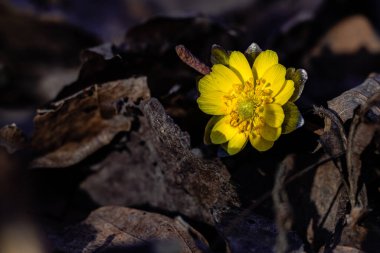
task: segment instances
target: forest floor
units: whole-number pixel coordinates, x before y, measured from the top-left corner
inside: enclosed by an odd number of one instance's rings
[[[115,1],[107,7],[102,1],[25,1],[0,2],[0,253],[19,252],[146,252],[150,253],[215,252],[247,253],[292,252],[380,252],[380,88],[380,5],[377,1],[299,0],[271,1],[196,1],[192,4],[181,5],[179,1]],[[269,151],[260,152],[248,145],[238,154],[230,156],[219,145],[204,145],[204,131],[210,116],[199,110],[197,83],[202,75],[182,61],[175,50],[178,45],[183,45],[207,68],[212,66],[211,50],[214,43],[228,50],[244,51],[253,42],[262,48],[276,51],[283,66],[306,70],[308,77],[301,96],[296,102],[304,120],[303,126],[291,133],[281,136]]]

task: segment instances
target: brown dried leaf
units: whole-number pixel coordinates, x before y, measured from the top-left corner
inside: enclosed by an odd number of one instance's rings
[[[341,175],[334,162],[330,161],[318,167],[315,173],[310,192],[310,197],[313,213],[309,214],[312,222],[308,231],[308,238],[312,239],[311,243],[317,248],[319,244],[328,242],[331,240],[331,236],[336,232],[336,228],[341,226],[346,213],[346,207],[348,200],[348,194],[343,185]],[[327,156],[323,156],[321,160],[325,159]]]
[[[276,240],[275,251],[277,253],[288,252],[288,241],[287,236],[292,226],[293,222],[293,211],[289,201],[288,195],[285,189],[285,185],[286,179],[293,168],[294,170],[295,162],[295,155],[288,155],[281,164],[278,169],[276,175],[274,185],[272,192],[272,196],[278,233]]]
[[[379,76],[373,75],[361,85],[348,91],[328,102],[329,109],[318,108],[314,110],[325,119],[325,127],[320,141],[327,155],[335,159],[317,168],[311,190],[311,197],[318,215],[312,219],[313,223],[308,230],[308,237],[313,238],[313,242],[322,241],[330,246],[337,242],[331,243],[334,234],[341,234],[341,244],[354,246],[359,248],[366,236],[368,230],[356,224],[368,209],[367,193],[361,178],[362,170],[361,155],[366,148],[370,144],[379,128],[378,119],[379,111],[378,105],[380,97],[377,93],[380,89]],[[353,117],[348,139],[342,124]],[[362,109],[357,114],[353,113],[359,105]],[[368,117],[372,114],[372,122]],[[343,225],[344,220],[349,226]],[[347,215],[350,209],[352,214]],[[349,203],[351,208],[346,208]]]
[[[207,241],[194,229],[187,224],[180,218],[172,219],[162,215],[124,207],[110,206],[100,208],[94,211],[82,222],[66,230],[62,238],[58,238],[55,242],[56,249],[64,252],[83,253],[98,252],[98,250],[107,251],[118,250],[118,252],[143,252],[138,249],[153,243],[153,248],[150,250],[146,248],[144,252],[156,252],[154,246],[161,242],[162,252],[195,253],[199,253],[204,252],[198,247],[202,246],[205,250],[208,246]]]
[[[47,108],[43,110],[39,110],[37,115],[34,119],[35,125],[35,131],[32,137],[31,145],[34,150],[39,153],[39,157],[32,162],[32,167],[66,167],[79,162],[100,148],[110,143],[116,134],[122,131],[130,131],[135,115],[130,112],[140,100],[149,98],[150,94],[145,77],[109,82],[101,85],[94,85],[72,96],[60,101],[54,103],[50,105],[53,109]]]
[[[375,139],[375,138],[380,132],[380,91],[368,99],[367,103],[356,110],[351,126],[348,140],[347,159],[347,169],[348,179],[350,186],[350,199],[352,208],[350,214],[346,216],[347,222],[347,226],[343,228],[341,239],[341,245],[352,246],[358,249],[362,248],[364,242],[369,234],[373,232],[373,228],[370,226],[362,226],[360,222],[365,214],[369,212],[369,207],[366,186],[363,177],[365,167],[363,167],[363,159],[362,155],[365,151]],[[365,243],[373,244],[373,241],[369,240]]]
[[[346,213],[346,203],[348,199],[348,190],[347,183],[343,175],[344,165],[344,158],[342,155],[346,152],[347,140],[341,120],[333,111],[321,107],[315,108],[315,112],[324,119],[325,125],[323,133],[320,137],[320,142],[326,154],[321,156],[320,161],[333,156],[333,160],[323,164],[317,168],[315,173],[310,191],[310,197],[316,213],[312,218],[312,222],[307,232],[307,237],[310,238],[312,244],[317,244],[321,241],[325,242],[329,240],[331,236],[342,221]]]
[[[10,124],[0,128],[0,146],[4,146],[10,154],[20,149],[24,148],[27,142],[27,138],[26,136],[22,131],[22,130],[17,127],[16,124]]]
[[[368,203],[365,191],[365,186],[360,183],[360,179],[362,172],[362,167],[361,156],[364,151],[370,144],[374,138],[376,133],[380,133],[380,122],[379,118],[380,112],[380,92],[376,93],[369,99],[365,105],[361,106],[360,111],[354,115],[349,134],[347,154],[347,162],[348,178],[351,190],[351,205],[356,207],[367,208]]]
[[[368,103],[368,99],[380,90],[379,75],[372,75],[362,84],[350,90],[345,92],[336,98],[328,102],[329,109],[317,108],[315,110],[319,115],[325,119],[325,127],[320,139],[321,143],[325,150],[330,156],[335,157],[341,155],[347,151],[347,162],[348,168],[344,168],[341,161],[339,159],[335,159],[335,163],[343,174],[347,170],[348,180],[346,188],[351,190],[350,196],[353,196],[357,194],[357,185],[358,175],[360,175],[360,168],[354,171],[351,167],[353,162],[360,163],[360,155],[372,139],[374,134],[373,124],[370,128],[362,129],[358,132],[358,125],[363,119],[359,120],[359,116],[363,118],[365,113],[363,112],[359,115],[354,117],[350,132],[349,141],[347,139],[343,124],[345,122],[353,117],[355,109],[360,105],[364,106]],[[354,161],[352,161],[352,152],[356,150],[357,153]],[[355,207],[355,201],[351,198],[351,205]],[[354,137],[357,133],[362,136],[359,139]],[[366,125],[361,124],[361,127],[365,127]]]
[[[190,137],[178,127],[166,113],[161,104],[154,98],[142,103],[141,109],[143,116],[139,117],[139,129],[131,132],[128,139],[125,143],[127,152],[112,152],[101,162],[92,168],[98,171],[89,177],[80,185],[92,198],[97,203],[103,205],[147,205],[173,212],[179,212],[200,221],[212,224],[226,211],[231,207],[238,205],[237,196],[235,189],[230,182],[230,175],[226,167],[219,161],[206,160],[194,154],[190,149]]]
[[[340,118],[336,115],[334,111],[320,107],[315,107],[314,110],[317,115],[324,119],[324,128],[322,133],[320,136],[320,142],[324,149],[325,149],[326,153],[333,157],[341,155],[346,151],[347,145],[347,140],[344,128]]]
[[[380,75],[372,75],[367,79],[360,85],[343,93],[339,96],[329,101],[328,100],[328,105],[329,109],[335,111],[343,123],[352,118],[354,114],[354,110],[360,105],[364,105],[370,96],[371,96],[375,93],[380,91]]]

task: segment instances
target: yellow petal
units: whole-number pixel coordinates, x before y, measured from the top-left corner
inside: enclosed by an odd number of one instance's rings
[[[225,93],[229,93],[233,87],[234,84],[240,84],[241,82],[237,75],[230,69],[225,66],[221,64],[215,64],[217,65],[213,65],[211,73],[205,76],[201,79],[200,79],[198,84],[198,88],[201,93],[207,93],[211,91],[220,91]]]
[[[225,94],[218,91],[215,91],[204,94],[201,94],[197,101],[199,107],[204,113],[212,115],[222,115],[226,114],[227,106],[225,103],[224,95]]]
[[[294,86],[294,82],[291,80],[286,80],[285,84],[282,89],[279,92],[274,98],[274,102],[279,104],[282,105],[283,105],[289,101],[293,94],[295,89]]]
[[[217,89],[215,87],[215,81],[212,75],[211,74],[207,74],[198,81],[198,89],[200,93],[206,93],[210,91],[217,91]]]
[[[269,141],[274,141],[278,139],[281,134],[281,127],[276,128],[272,127],[267,124],[264,124],[263,128],[261,130],[261,136],[265,139]]]
[[[233,155],[239,152],[243,149],[246,144],[248,140],[246,134],[239,132],[228,142],[227,151],[229,155]]]
[[[278,57],[276,52],[269,50],[267,50],[259,54],[255,61],[253,65],[253,69],[256,74],[257,74],[257,78],[261,78],[267,70],[271,67],[276,64],[278,64]]]
[[[244,54],[238,51],[233,51],[230,56],[229,60],[229,64],[230,68],[234,70],[234,71],[241,79],[244,83],[248,81],[252,81],[253,77],[252,70]]]
[[[282,107],[278,104],[268,104],[264,106],[264,110],[263,114],[265,123],[272,127],[274,127],[276,128],[281,126],[284,120],[284,112]]]
[[[225,116],[217,122],[211,131],[211,136],[210,134],[211,142],[215,144],[220,144],[224,143],[228,141],[232,138],[238,133],[238,129],[234,127],[231,126],[230,122],[231,118],[229,116]]]
[[[264,81],[265,79],[265,84],[262,88],[268,88],[273,91],[273,95],[276,95],[283,88],[285,81],[286,69],[283,65],[279,64],[272,65],[264,74],[262,78]]]
[[[212,144],[210,136],[211,135],[211,131],[212,129],[219,120],[225,116],[212,116],[210,120],[208,122],[205,128],[204,137],[204,142],[207,146],[208,145]]]
[[[270,149],[273,146],[274,142],[272,141],[267,140],[263,138],[259,135],[250,135],[250,142],[253,147],[259,151],[266,151]]]
[[[234,71],[225,66],[220,64],[217,64],[212,67],[212,74],[217,82],[218,87],[220,91],[228,92],[232,89],[234,84],[240,84],[241,82],[239,78],[235,73]]]

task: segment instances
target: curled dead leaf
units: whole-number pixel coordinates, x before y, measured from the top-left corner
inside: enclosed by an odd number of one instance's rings
[[[48,107],[40,110],[34,119],[35,125],[35,131],[32,137],[31,142],[32,149],[38,153],[38,157],[31,164],[32,167],[66,167],[77,163],[107,144],[120,132],[130,130],[135,116],[131,111],[141,100],[149,98],[150,94],[145,77],[141,77],[115,81],[98,85],[94,85],[65,99],[55,102]]]
[[[343,93],[339,96],[329,101],[328,102],[328,108],[336,112],[339,117],[343,123],[352,118],[354,114],[355,109],[360,105],[364,105],[369,98],[375,93],[380,91],[380,76],[375,74],[368,78],[360,85]]]
[[[87,253],[108,250],[119,250],[119,252],[141,252],[137,250],[147,250],[143,252],[156,252],[155,247],[162,247],[160,252],[197,253],[202,253],[201,247],[207,250],[208,244],[205,238],[193,228],[187,224],[180,218],[172,219],[162,215],[125,207],[107,206],[98,209],[94,211],[81,223],[68,228],[65,230],[63,237],[57,237],[54,243],[57,250],[65,252],[79,253]]]
[[[320,108],[315,108],[316,113],[325,119],[325,127],[319,139],[327,156],[334,157],[333,161],[324,164],[317,169],[311,191],[311,197],[318,214],[313,220],[313,226],[309,226],[308,234],[314,238],[323,234],[321,229],[329,231],[324,238],[319,238],[319,241],[331,241],[325,247],[334,248],[334,234],[340,234],[340,243],[360,249],[361,245],[365,239],[368,232],[368,229],[357,224],[368,210],[368,204],[366,186],[363,180],[362,154],[374,139],[379,130],[380,79],[378,75],[372,75],[362,84],[344,93],[328,102],[328,109]],[[349,133],[347,133],[343,124],[352,119]]]

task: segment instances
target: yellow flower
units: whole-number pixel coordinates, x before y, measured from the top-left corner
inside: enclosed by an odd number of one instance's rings
[[[203,77],[198,84],[200,95],[197,101],[200,109],[207,114],[214,115],[206,126],[205,143],[221,144],[230,155],[238,153],[246,144],[249,140],[252,146],[259,151],[269,150],[283,132],[289,132],[302,125],[303,121],[298,109],[292,102],[298,98],[302,88],[297,85],[297,90],[295,95],[295,82],[291,80],[291,76],[300,77],[294,69],[287,70],[284,66],[278,63],[278,56],[274,51],[268,50],[262,52],[257,46],[256,51],[252,52],[251,57],[253,64],[249,64],[247,58],[243,53],[236,51],[222,55],[212,67],[211,72]],[[302,72],[303,76],[302,82],[306,81],[306,72]],[[292,101],[288,102],[292,97]]]

